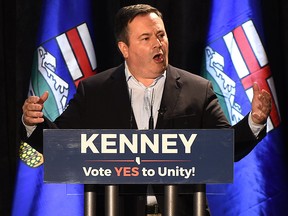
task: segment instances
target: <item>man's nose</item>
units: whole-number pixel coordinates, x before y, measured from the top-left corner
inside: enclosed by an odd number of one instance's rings
[[[154,47],[153,45],[154,48],[161,47],[162,47],[162,44],[161,39],[160,39],[157,37],[156,36],[154,43]]]

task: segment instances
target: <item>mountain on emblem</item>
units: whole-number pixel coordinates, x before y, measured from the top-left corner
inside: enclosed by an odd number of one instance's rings
[[[68,94],[69,86],[67,82],[60,77],[55,73],[57,65],[55,57],[48,52],[41,46],[37,49],[38,53],[38,69],[39,71],[43,76],[50,88],[51,92],[53,95],[59,111],[61,112],[64,111],[66,105]]]
[[[220,94],[223,98],[225,102],[225,105],[226,109],[225,109],[229,116],[225,116],[229,119],[231,124],[233,125],[240,121],[244,116],[241,113],[241,106],[237,103],[235,101],[236,88],[236,84],[224,71],[224,57],[222,56],[211,48],[212,47],[207,46],[205,50],[206,60],[206,69],[207,71],[213,79],[213,86],[217,86],[220,92],[216,92],[219,97]],[[224,104],[222,104],[222,108],[223,106]]]

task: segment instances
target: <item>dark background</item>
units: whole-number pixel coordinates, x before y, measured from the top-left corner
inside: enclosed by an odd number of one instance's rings
[[[14,180],[16,173],[18,148],[21,132],[21,107],[27,95],[34,51],[42,0],[16,0],[16,5],[2,1],[0,3],[0,55],[1,87],[0,98],[1,102],[0,121],[1,142],[0,153],[0,215],[10,215],[11,201],[13,197]],[[117,65],[121,62],[121,58],[116,48],[113,35],[113,22],[116,11],[122,6],[134,3],[148,3],[158,8],[163,13],[170,44],[170,64],[188,70],[196,74],[200,73],[203,51],[210,6],[210,0],[156,0],[152,1],[94,0],[93,8],[95,29],[95,45],[98,68],[98,72]],[[265,33],[265,45],[276,87],[282,120],[287,135],[288,80],[288,0],[261,0],[263,16],[263,25]],[[285,144],[288,141],[286,137]]]

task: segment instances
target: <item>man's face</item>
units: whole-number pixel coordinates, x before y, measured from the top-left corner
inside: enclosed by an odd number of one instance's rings
[[[166,68],[168,64],[168,40],[165,29],[164,25],[163,20],[154,13],[152,13],[145,15],[140,15],[134,18],[132,22],[128,24],[128,34],[129,46],[122,42],[122,47],[118,44],[121,51],[126,61],[130,71],[136,78],[143,79],[154,79],[163,73]]]

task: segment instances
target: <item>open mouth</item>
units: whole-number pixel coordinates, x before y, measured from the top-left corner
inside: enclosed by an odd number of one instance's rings
[[[157,54],[153,57],[154,61],[159,62],[157,63],[162,62],[163,62],[164,59],[163,54],[159,53],[160,54]]]

